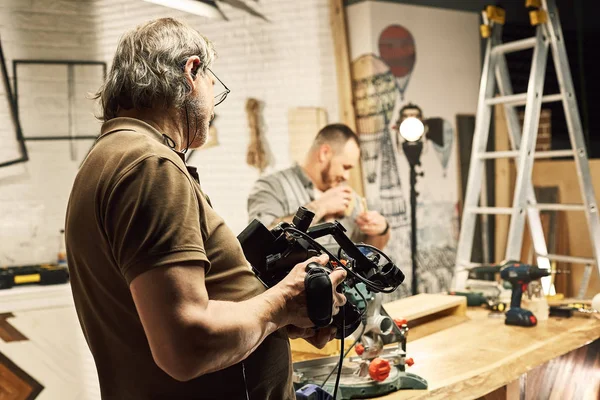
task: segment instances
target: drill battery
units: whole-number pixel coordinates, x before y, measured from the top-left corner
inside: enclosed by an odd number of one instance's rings
[[[36,284],[41,285],[49,285],[66,283],[69,279],[68,269],[65,267],[61,267],[54,265],[28,265],[22,266],[0,267],[0,289],[8,289],[17,286]]]

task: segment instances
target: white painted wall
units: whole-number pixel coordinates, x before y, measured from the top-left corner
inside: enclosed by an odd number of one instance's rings
[[[68,142],[27,142],[30,162],[0,169],[0,265],[7,265],[56,261],[59,243],[59,230],[63,228],[66,205],[71,186],[81,159],[91,145],[91,141],[77,141],[77,157],[72,161]],[[0,36],[11,80],[13,59],[78,60],[97,59],[96,44],[97,33],[94,14],[87,3],[73,0],[58,1],[52,0],[3,0],[0,4]],[[64,135],[68,133],[67,115],[66,68],[55,66],[28,66],[19,68],[21,122],[25,133],[31,135]],[[80,83],[77,88],[75,114],[77,118],[76,130],[88,134],[98,126],[92,117],[92,104],[84,99],[86,92],[95,90],[98,81],[87,75],[84,70],[76,69],[76,79]],[[15,138],[14,127],[10,117],[4,85],[0,85],[0,163],[20,157]]]
[[[456,114],[475,114],[480,76],[480,53],[479,16],[475,13],[403,4],[387,1],[365,1],[347,7],[351,57],[352,61],[365,54],[379,55],[378,41],[382,31],[389,25],[401,25],[410,31],[414,37],[416,52],[416,62],[402,101],[399,94],[391,124],[395,123],[400,108],[410,101],[422,107],[425,118],[440,117],[450,122],[455,133],[447,169],[443,168],[431,142],[426,142],[421,160],[424,177],[418,179],[417,189],[419,193],[417,209],[418,245],[422,256],[427,258],[432,249],[444,249],[446,255],[456,247],[457,235],[457,225],[455,205],[458,200],[456,130]],[[390,246],[396,254],[396,261],[407,274],[407,282],[403,287],[410,287],[410,225],[395,231],[391,239],[399,242]],[[395,138],[393,141],[404,198],[409,214],[409,166],[402,149],[395,148]],[[376,198],[379,186],[375,185],[368,197]],[[447,270],[439,273],[445,276],[431,279],[447,279],[451,271]],[[432,291],[445,289],[434,284]],[[422,262],[431,264],[438,261],[429,259]]]

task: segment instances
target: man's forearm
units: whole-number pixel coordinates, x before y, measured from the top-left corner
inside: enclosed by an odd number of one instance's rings
[[[284,296],[276,289],[271,289],[266,292],[249,300],[240,302],[209,301],[201,319],[190,331],[187,340],[198,338],[198,342],[194,346],[190,358],[197,366],[191,370],[192,374],[191,379],[198,376],[224,369],[245,359],[260,345],[267,336],[286,325],[284,311]]]

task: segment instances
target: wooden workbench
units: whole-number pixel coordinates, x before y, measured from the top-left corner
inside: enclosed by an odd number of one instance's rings
[[[551,319],[539,322],[538,326],[530,328],[506,326],[503,318],[490,318],[485,310],[467,310],[469,320],[460,324],[408,343],[408,356],[414,358],[415,364],[407,371],[420,375],[428,381],[429,389],[424,391],[404,390],[379,398],[387,400],[422,399],[478,399],[508,385],[513,386],[523,374],[556,358],[587,345],[600,338],[600,320],[591,318],[574,317],[567,319]],[[584,397],[596,399],[600,388],[600,355],[592,353],[592,366],[587,377],[579,374],[584,386],[589,385]],[[553,380],[558,386],[561,382],[566,385],[575,378],[572,370],[556,374]],[[536,396],[532,398],[551,398]]]

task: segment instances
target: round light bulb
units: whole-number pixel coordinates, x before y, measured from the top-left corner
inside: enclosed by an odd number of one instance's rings
[[[400,126],[400,134],[406,141],[410,142],[414,142],[419,140],[423,136],[424,132],[424,126],[421,120],[417,118],[413,117],[409,117],[402,122]]]

